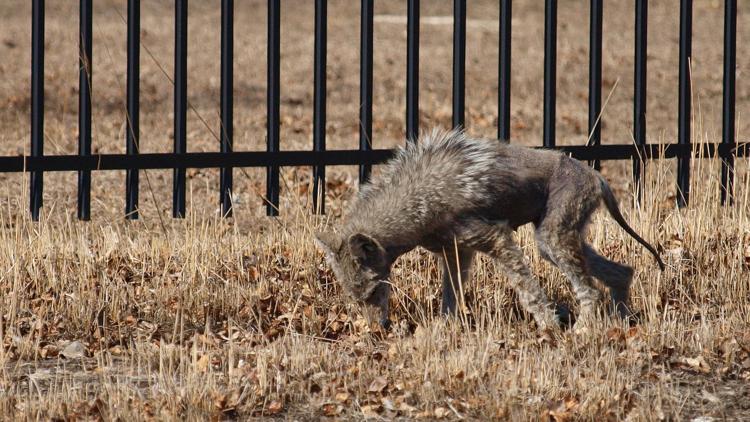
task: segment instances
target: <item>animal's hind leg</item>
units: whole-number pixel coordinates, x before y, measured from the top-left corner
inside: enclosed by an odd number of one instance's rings
[[[590,245],[584,243],[583,249],[586,262],[590,275],[600,280],[608,289],[613,306],[614,311],[623,318],[628,318],[633,315],[629,307],[629,292],[634,270],[630,267],[607,259],[598,254]],[[538,236],[537,240],[539,252],[542,258],[559,268],[552,257],[553,253],[547,244]]]
[[[472,250],[465,248],[446,248],[442,253],[437,254],[442,264],[442,303],[441,310],[443,314],[455,314],[457,305],[456,296],[462,292],[461,285],[464,285],[468,279],[470,268],[474,253]]]
[[[632,314],[628,307],[629,301],[629,293],[633,275],[633,268],[607,259],[598,254],[593,248],[584,243],[584,254],[590,273],[608,287],[614,309],[623,318],[629,318]]]
[[[539,284],[533,276],[529,268],[524,262],[524,257],[519,247],[512,239],[512,230],[506,226],[493,226],[480,236],[473,239],[471,244],[477,250],[485,253],[495,258],[496,262],[506,274],[519,299],[521,306],[532,315],[540,328],[553,327],[559,326],[560,322],[558,317],[555,313],[553,304],[549,300]]]
[[[563,230],[554,230],[543,226],[537,229],[537,240],[541,251],[549,257],[570,281],[580,305],[582,316],[589,316],[595,313],[596,305],[600,302],[601,294],[595,285],[589,272],[584,251],[584,245],[579,231]]]
[[[540,249],[547,252],[552,260],[570,281],[581,308],[581,319],[585,320],[594,314],[602,294],[596,287],[589,271],[584,252],[583,233],[591,215],[598,206],[601,196],[600,180],[592,175],[591,170],[576,160],[562,159],[550,183],[546,212],[537,228],[537,239],[540,243]]]

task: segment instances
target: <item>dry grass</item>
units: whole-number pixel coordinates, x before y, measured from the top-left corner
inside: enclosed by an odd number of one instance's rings
[[[740,419],[748,410],[750,371],[750,232],[747,172],[738,180],[741,194],[734,208],[715,206],[716,161],[696,164],[693,207],[677,211],[665,191],[673,177],[662,161],[651,165],[646,204],[637,210],[626,206],[626,216],[646,238],[657,240],[668,262],[668,270],[659,274],[651,259],[604,214],[598,214],[591,231],[591,241],[608,256],[635,265],[634,306],[643,313],[643,323],[630,329],[607,319],[587,335],[538,333],[531,319],[519,312],[502,276],[484,259],[477,267],[468,294],[466,314],[458,321],[446,321],[437,315],[439,292],[436,263],[423,251],[412,252],[398,262],[394,270],[396,330],[387,334],[369,322],[358,308],[344,302],[309,233],[327,224],[294,203],[297,197],[286,196],[287,214],[276,220],[238,215],[232,222],[194,213],[184,221],[167,220],[166,231],[155,221],[134,223],[71,221],[65,212],[54,212],[40,223],[31,223],[15,198],[1,210],[0,248],[2,329],[0,409],[11,417],[208,418],[259,416],[306,417],[320,415],[404,417],[506,417],[535,420],[538,416],[653,420],[661,416],[674,419],[700,415]],[[561,301],[575,303],[565,281],[536,255],[528,230],[518,236],[545,288]],[[60,352],[73,340],[84,343],[86,357],[66,359]],[[354,188],[341,182],[342,196],[348,197]]]
[[[6,418],[205,419],[268,417],[307,419],[328,415],[350,418],[586,419],[679,420],[700,416],[742,420],[750,410],[750,176],[747,159],[738,160],[737,205],[726,209],[718,206],[718,161],[694,161],[691,207],[681,210],[674,208],[674,162],[658,161],[649,164],[644,206],[634,207],[626,164],[606,163],[605,175],[613,181],[629,222],[663,251],[669,269],[659,274],[652,260],[604,214],[595,216],[590,240],[606,256],[635,266],[634,305],[644,316],[635,328],[605,319],[587,335],[538,332],[530,318],[519,311],[503,277],[484,259],[476,267],[462,318],[449,322],[438,316],[440,298],[436,264],[423,250],[409,253],[394,267],[394,332],[384,333],[356,306],[346,303],[309,235],[339,217],[357,187],[349,168],[329,172],[329,218],[309,215],[309,169],[283,171],[282,218],[263,218],[258,193],[263,191],[262,171],[236,172],[237,214],[229,221],[216,218],[217,174],[214,170],[190,170],[190,214],[186,220],[168,220],[170,172],[153,170],[141,187],[142,220],[122,221],[123,173],[95,173],[92,223],[75,222],[74,174],[47,175],[43,222],[28,221],[26,175],[0,175],[0,412]],[[123,149],[124,27],[115,9],[124,13],[122,2],[96,1],[94,84],[95,102],[95,148],[109,153]],[[13,0],[0,4],[0,54],[20,58],[0,63],[0,153],[22,153],[28,145],[28,1]],[[46,142],[50,153],[72,153],[75,148],[76,27],[63,18],[77,13],[72,2],[49,2]],[[357,129],[357,55],[356,1],[331,0],[330,113],[329,146],[353,147]],[[255,1],[238,8],[237,137],[238,149],[263,148],[265,2]],[[312,7],[300,8],[300,15],[284,14],[283,148],[310,147]],[[519,3],[515,10],[514,135],[525,144],[538,143],[541,82],[541,6]],[[570,144],[585,140],[586,23],[578,16],[586,1],[571,2],[561,14],[559,133]],[[673,140],[676,85],[676,18],[670,2],[652,2],[651,91],[649,135],[656,141]],[[496,67],[496,29],[483,23],[497,14],[494,2],[471,2],[468,104],[469,132],[493,135],[496,79],[484,69]],[[696,99],[695,142],[716,141],[720,98],[720,52],[708,48],[720,40],[721,9],[710,1],[696,4],[696,62],[693,70]],[[375,138],[377,146],[394,145],[403,132],[403,27],[382,22],[377,27]],[[607,3],[606,88],[621,80],[605,115],[607,140],[629,142],[631,71],[631,8]],[[218,14],[209,3],[191,3],[191,101],[212,127],[217,127],[218,91],[217,30]],[[450,87],[450,26],[423,26],[423,125],[448,124]],[[153,61],[143,52],[143,150],[164,151],[171,145],[171,90]],[[144,2],[144,40],[158,58],[171,55],[169,2]],[[539,259],[528,230],[517,235],[546,290],[559,301],[575,304],[561,275]],[[213,150],[217,146],[209,131],[192,114],[189,129],[190,150]],[[382,16],[403,13],[403,2],[383,1],[375,9]],[[449,14],[448,2],[424,1],[425,15]],[[749,55],[740,55],[739,111],[749,100],[740,76]],[[77,351],[65,348],[77,340],[84,347]],[[748,22],[750,14],[743,10],[739,22]],[[739,135],[750,131],[741,119]],[[161,64],[170,72],[171,59]]]

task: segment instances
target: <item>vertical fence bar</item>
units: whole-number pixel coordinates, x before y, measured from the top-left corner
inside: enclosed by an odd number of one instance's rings
[[[634,98],[633,133],[635,144],[639,147],[643,147],[646,143],[646,114],[647,92],[647,42],[648,12],[648,0],[636,0],[635,23],[635,47],[634,70]],[[640,201],[642,190],[643,173],[645,172],[645,160],[636,156],[633,160],[633,171],[634,183],[638,200]]]
[[[724,33],[724,62],[723,85],[723,107],[722,142],[731,147],[735,145],[735,91],[736,69],[736,36],[737,4],[736,0],[725,0]],[[732,151],[722,156],[721,191],[721,201],[722,205],[729,203],[731,205],[734,199],[734,157]]]
[[[327,37],[327,0],[315,0],[315,30],[314,53],[314,88],[313,143],[314,151],[325,151],[326,147],[326,71]],[[325,213],[325,166],[313,166],[313,210],[317,213]]]
[[[127,112],[126,153],[130,155],[139,154],[139,87],[140,65],[140,0],[128,0],[127,43],[127,72],[126,101]],[[136,220],[139,216],[138,206],[139,200],[139,169],[127,169],[126,174],[126,202],[125,213],[126,219]]]
[[[692,38],[692,16],[693,4],[692,0],[680,0],[680,37],[679,60],[679,79],[678,144],[690,146],[691,142],[691,78],[690,69]],[[689,202],[690,174],[690,155],[678,157],[677,170],[677,202],[679,207],[685,207]]]
[[[31,116],[30,127],[31,137],[31,157],[42,157],[44,153],[43,140],[44,118],[44,58],[45,18],[44,13],[45,9],[44,0],[32,0],[32,46],[31,69]],[[40,209],[43,204],[43,171],[32,171],[30,175],[30,212],[33,221],[39,221]]]
[[[188,0],[175,0],[175,18],[174,85],[174,153],[187,153],[186,130],[187,108],[187,78],[188,4]],[[175,168],[173,176],[173,218],[184,218],[185,214],[186,194],[186,168]]]
[[[465,125],[465,67],[466,45],[466,0],[454,0],[454,21],[453,44],[453,109],[452,124],[453,128],[463,128]]]
[[[499,33],[499,44],[498,97],[498,139],[509,142],[510,138],[510,115],[511,93],[511,28],[512,6],[512,0],[501,0],[500,4]]]
[[[280,9],[280,0],[268,0],[268,28],[267,67],[267,152],[279,152],[280,126]],[[279,167],[275,165],[269,165],[267,169],[266,210],[268,216],[278,216],[279,198]]]
[[[373,45],[374,23],[374,0],[362,0],[361,5],[360,64],[360,114],[359,149],[362,151],[367,151],[372,149],[372,115],[373,93]],[[371,171],[371,165],[359,165],[359,184],[366,183],[369,179]]]
[[[589,105],[588,130],[590,137],[589,144],[598,145],[601,143],[601,99],[602,77],[602,52],[603,30],[603,0],[591,0],[590,7],[590,46],[589,69]],[[596,170],[600,170],[600,160],[594,160],[589,162]]]
[[[233,152],[233,56],[234,44],[233,40],[234,8],[234,0],[222,0],[221,7],[221,58],[220,71],[221,75],[220,90],[221,152],[227,154]],[[233,168],[223,167],[220,170],[220,203],[222,215],[226,217],[231,217],[233,212],[232,194],[233,186]]]
[[[555,147],[556,82],[556,64],[557,48],[556,44],[557,32],[557,0],[545,0],[545,7],[544,63],[544,89],[543,146],[549,148]]]
[[[419,116],[419,50],[420,8],[419,0],[408,0],[407,11],[407,58],[406,111],[406,136],[408,141],[414,142],[418,138]]]
[[[91,154],[91,100],[92,66],[92,0],[80,0],[79,33],[79,156],[87,156]],[[78,220],[90,221],[91,170],[80,170],[78,174]]]

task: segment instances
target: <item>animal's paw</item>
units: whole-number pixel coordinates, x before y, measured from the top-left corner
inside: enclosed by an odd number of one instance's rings
[[[539,312],[533,315],[537,326],[540,331],[554,330],[558,330],[563,327],[562,320],[556,311],[551,310],[553,309],[544,309],[543,312]]]
[[[613,311],[615,315],[619,316],[622,320],[627,322],[630,326],[634,326],[639,325],[642,319],[642,315],[641,312],[633,311],[629,306],[622,302],[618,302],[614,307]]]
[[[564,304],[556,304],[555,314],[558,321],[559,327],[565,330],[569,329],[574,326],[576,319],[574,315],[570,312],[570,308]]]
[[[592,333],[597,327],[601,327],[601,324],[603,315],[600,310],[594,307],[583,307],[573,326],[574,333],[578,335],[587,335]]]
[[[382,328],[387,331],[391,328],[392,323],[390,319],[388,318],[383,318],[381,319],[380,319],[379,323]]]
[[[623,316],[622,317],[623,320],[627,322],[630,327],[634,327],[641,324],[643,317],[642,313],[639,311],[630,311],[629,313]]]

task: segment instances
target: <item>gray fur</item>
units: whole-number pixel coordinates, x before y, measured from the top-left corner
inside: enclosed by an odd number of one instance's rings
[[[338,231],[318,234],[316,238],[344,289],[356,299],[380,308],[382,324],[388,321],[389,274],[392,263],[401,255],[419,245],[439,256],[443,263],[443,312],[448,314],[456,312],[456,293],[461,291],[459,280],[465,283],[474,253],[481,252],[492,256],[507,275],[523,306],[541,327],[560,324],[554,308],[524,262],[522,252],[512,238],[513,231],[527,223],[535,224],[537,242],[542,256],[556,265],[570,281],[584,314],[591,313],[600,296],[591,276],[598,277],[609,289],[614,303],[620,315],[626,315],[632,269],[599,256],[584,240],[583,233],[591,215],[603,199],[610,213],[625,230],[648,248],[663,266],[654,249],[639,237],[624,221],[609,187],[599,174],[579,161],[553,151],[532,149],[495,141],[469,138],[461,131],[435,131],[398,151],[395,158],[386,165],[380,176],[364,186],[350,212]]]

